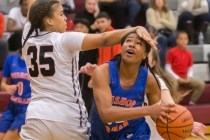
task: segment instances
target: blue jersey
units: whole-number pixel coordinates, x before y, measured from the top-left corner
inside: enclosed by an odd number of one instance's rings
[[[15,93],[14,94],[15,97],[26,98],[30,98],[31,96],[31,91],[29,77],[27,73],[27,71],[25,61],[20,58],[20,56],[16,55],[12,55],[8,56],[5,62],[3,72],[3,77],[5,77],[10,78],[10,82],[12,86],[14,84],[18,86],[18,87]]]
[[[110,83],[110,87],[112,92],[112,105],[114,106],[118,106],[128,108],[138,107],[141,106],[144,101],[144,96],[147,78],[148,72],[147,68],[143,67],[140,67],[138,76],[133,86],[129,89],[123,89],[120,84],[120,80],[119,76],[118,71],[117,61],[110,61],[109,64]],[[149,127],[148,126],[145,121],[145,117],[142,117],[137,119],[124,121],[122,122],[111,122],[113,123],[106,124],[106,129],[110,136],[110,139],[116,140],[131,139],[138,139],[145,140],[149,139],[150,131]]]

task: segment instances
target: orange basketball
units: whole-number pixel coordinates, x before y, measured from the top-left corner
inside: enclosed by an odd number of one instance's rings
[[[156,124],[157,131],[159,132],[160,136],[161,136],[166,140],[183,140],[188,137],[190,136],[193,126],[193,122],[194,122],[193,118],[190,112],[185,107],[180,105],[176,105],[176,107],[175,107],[177,111],[176,113],[170,113],[168,114],[174,118],[174,120],[168,120],[167,118],[167,122],[166,124],[162,123],[159,119],[157,119]]]

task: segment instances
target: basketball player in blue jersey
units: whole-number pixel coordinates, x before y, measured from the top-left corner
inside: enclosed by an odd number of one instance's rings
[[[156,43],[150,36],[144,27],[135,27],[107,32],[100,34],[88,34],[76,32],[66,32],[66,18],[63,12],[63,9],[58,0],[27,0],[29,11],[28,20],[24,27],[22,45],[23,43],[22,56],[26,63],[27,68],[31,84],[32,94],[32,99],[27,109],[26,124],[22,126],[20,135],[23,140],[39,139],[40,140],[70,140],[68,139],[77,140],[84,140],[89,139],[88,130],[89,124],[87,118],[87,112],[84,103],[82,99],[78,77],[79,72],[78,69],[79,51],[84,51],[106,46],[111,46],[120,43],[122,37],[131,32],[137,32],[139,36],[148,42],[151,46],[155,47]]]
[[[94,96],[99,114],[101,119],[105,124],[106,129],[109,135],[109,140],[123,140],[127,139],[131,140],[138,139],[144,140],[148,140],[150,136],[150,131],[149,127],[145,121],[145,116],[149,115],[155,120],[158,118],[165,122],[163,118],[167,118],[172,119],[167,115],[166,111],[175,111],[173,108],[174,104],[163,105],[159,104],[160,98],[160,90],[158,84],[153,75],[149,72],[145,66],[147,64],[147,55],[150,50],[150,46],[141,38],[134,32],[130,33],[123,38],[121,42],[122,47],[122,51],[118,58],[113,60],[108,63],[98,66],[95,70],[92,77],[92,81]],[[143,107],[142,104],[144,101],[144,97],[145,93],[149,100],[149,104],[152,106]],[[97,120],[97,116],[93,117]],[[94,140],[94,137],[90,138]]]
[[[30,86],[29,77],[27,73],[26,64],[25,66],[25,61],[20,58],[20,54],[14,54],[8,56],[5,62],[3,70],[3,76],[1,84],[1,89],[5,91],[10,94],[11,94],[11,96],[8,107],[7,108],[3,113],[3,114],[0,119],[0,140],[18,140],[19,138],[19,132],[21,128],[22,125],[25,124],[25,116],[26,110],[31,98],[31,90]]]
[[[149,65],[151,68],[150,70],[154,72],[160,84],[161,90],[161,102],[165,104],[170,103],[177,103],[182,97],[183,99],[183,94],[178,93],[176,89],[176,83],[174,79],[168,74],[164,72],[163,71],[160,66],[160,62],[158,54],[156,50],[152,49],[151,49],[149,54],[148,55],[148,61]],[[108,140],[110,139],[108,133],[106,132],[105,127],[98,116],[98,113],[96,109],[94,111],[93,118],[91,124],[91,130],[92,128],[91,135],[91,139],[96,140],[94,139],[101,140]],[[202,139],[206,140],[208,139],[204,135],[206,127],[203,124],[198,122],[194,122],[194,126],[192,132],[191,131],[191,136],[204,138]],[[150,128],[151,132],[150,140],[163,140],[156,130],[155,122],[148,116],[146,116],[146,121],[148,124]],[[93,71],[97,66],[98,65],[93,65],[89,63],[82,67],[80,71],[92,76]],[[147,105],[148,104],[148,100],[145,96],[144,106],[146,102]],[[90,82],[90,87],[92,87],[92,85]]]

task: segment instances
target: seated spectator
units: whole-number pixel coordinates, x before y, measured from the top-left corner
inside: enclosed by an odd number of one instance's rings
[[[11,32],[22,31],[25,23],[26,21],[26,16],[28,11],[27,4],[27,0],[20,0],[19,3],[20,7],[15,7],[11,9],[8,15],[7,27],[7,31]]]
[[[125,27],[125,17],[124,8],[121,2],[121,0],[98,0],[99,2],[99,6],[101,11],[107,12],[110,16],[112,21],[112,26],[117,29],[120,29]]]
[[[3,39],[4,29],[4,16],[0,11],[0,72],[3,68],[4,62],[8,54],[8,48],[7,41]]]
[[[139,17],[137,16],[141,15],[141,21],[146,20],[146,11],[148,7],[149,3],[149,1],[147,0],[99,0],[100,7],[101,11],[105,11],[110,15],[111,15],[113,20],[114,20],[113,26],[116,28],[121,28],[130,27],[136,25],[137,20]],[[145,26],[145,23],[141,22],[144,24],[141,26]]]
[[[99,48],[99,56],[98,63],[99,65],[107,62],[111,59],[117,54],[121,52],[121,45],[119,44],[117,45],[103,48]],[[98,28],[101,34],[102,33],[107,31],[111,31],[115,29],[111,26],[111,19],[109,15],[105,12],[101,12],[96,18],[96,23]]]
[[[126,14],[126,19],[125,24],[126,22],[126,27],[129,27],[134,26],[136,21],[137,21],[137,17],[139,18],[138,16],[140,12],[141,14],[139,15],[143,15],[144,20],[146,20],[146,12],[149,6],[149,1],[147,0],[123,0],[122,2],[124,6],[126,11],[125,16]],[[142,25],[145,26],[145,25],[146,24]]]
[[[93,93],[92,89],[88,87],[88,83],[91,77],[83,73],[80,73],[79,76],[80,87],[81,89],[83,99],[85,103],[86,108],[89,115],[88,114],[89,118],[91,115],[90,115],[93,102]],[[83,66],[87,63],[97,64],[98,54],[98,49],[93,49],[95,50],[81,51],[80,50],[79,57],[79,68]],[[73,22],[74,22],[74,31],[86,33],[89,33],[90,27],[90,22],[85,18],[75,18]]]
[[[189,43],[192,44],[198,44],[198,37],[200,32],[202,32],[204,34],[204,38],[206,37],[206,33],[208,24],[210,20],[210,15],[209,11],[208,2],[207,0],[179,0],[178,3],[178,10],[179,14],[177,30],[185,31],[188,33],[189,39]],[[205,38],[204,40],[206,40]]]
[[[166,0],[151,0],[151,7],[147,10],[146,14],[147,22],[148,24],[156,29],[158,33],[159,34],[164,37],[167,41],[167,46],[169,47],[173,47],[175,44],[176,43],[174,33],[176,29],[176,22],[175,17],[173,14],[172,9],[171,11],[167,5]]]
[[[167,54],[166,65],[166,71],[173,75],[177,80],[179,84],[180,89],[182,90],[186,90],[191,92],[192,96],[191,96],[189,104],[194,106],[203,92],[205,85],[205,84],[203,81],[197,80],[193,78],[193,58],[192,54],[187,48],[188,40],[188,36],[186,32],[184,32],[182,31],[177,33],[177,46],[169,50]]]
[[[27,4],[27,0],[20,0],[19,3],[20,7],[15,7],[11,9],[8,15],[7,27],[7,31],[12,32],[12,34],[8,41],[9,44],[17,44],[19,43],[18,40],[15,39],[16,37],[21,38],[22,34],[22,32],[24,25],[26,21],[26,16],[28,11]],[[14,51],[17,49],[12,47],[17,46],[15,45],[9,45],[9,49],[10,51]],[[16,41],[18,42],[15,42]]]
[[[90,31],[91,33],[95,32],[96,26],[94,23],[95,22],[95,18],[98,14],[100,10],[98,6],[98,4],[97,0],[86,0],[85,3],[85,8],[77,13],[76,14],[75,18],[85,18],[89,20],[91,26],[90,27]]]

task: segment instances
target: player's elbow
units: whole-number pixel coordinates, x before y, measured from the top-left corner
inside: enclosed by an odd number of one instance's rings
[[[100,41],[101,39],[101,46],[108,46],[112,45],[110,41],[109,34],[106,32],[99,34],[101,35],[100,39],[101,37]]]
[[[108,123],[112,122],[111,118],[112,118],[110,114],[107,110],[102,110],[104,111],[100,111],[99,114],[101,119],[103,123]]]

